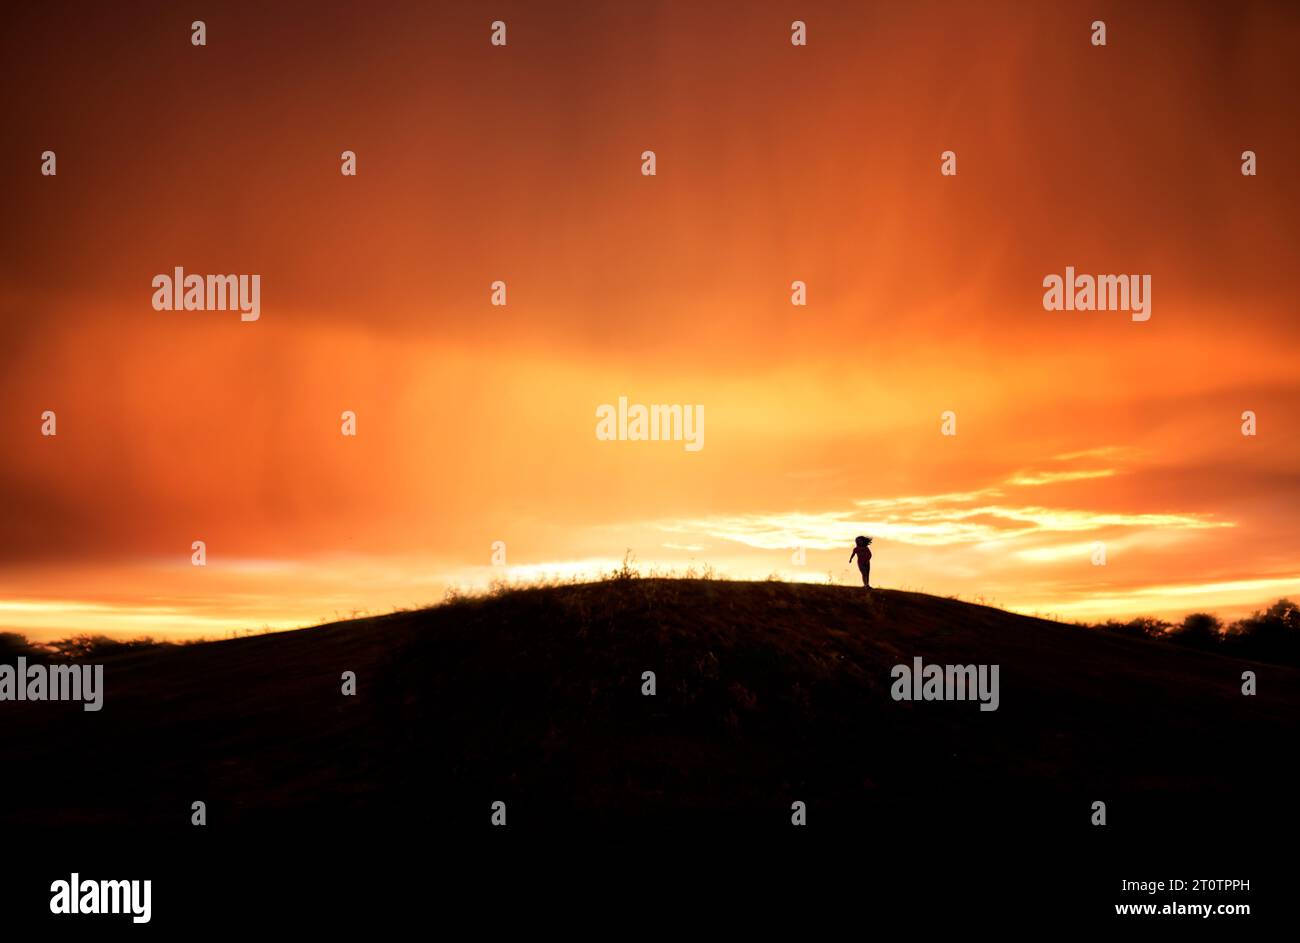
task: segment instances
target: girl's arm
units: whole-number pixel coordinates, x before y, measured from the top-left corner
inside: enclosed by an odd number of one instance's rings
[[[855,548],[851,554],[849,559],[849,563],[853,561],[854,557],[857,553],[857,549]]]

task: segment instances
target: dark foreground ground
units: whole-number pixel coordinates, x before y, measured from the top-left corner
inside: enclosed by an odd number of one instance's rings
[[[1209,821],[1231,818],[1289,779],[1300,716],[1300,672],[1010,614],[999,610],[919,594],[765,582],[629,580],[511,592],[494,598],[263,636],[105,657],[105,709],[93,714],[69,704],[4,703],[0,744],[6,767],[0,823],[189,824],[191,802],[204,800],[212,823],[339,817],[428,816],[449,827],[487,821],[491,801],[506,801],[509,825],[540,826],[574,816],[622,824],[690,816],[788,824],[790,802],[806,802],[811,825],[874,818],[922,802],[931,817],[971,802],[993,816],[1026,800],[1055,819],[1087,823],[1091,801],[1105,800],[1114,825],[1192,801]],[[920,655],[926,662],[1000,664],[1001,708],[982,713],[974,703],[904,703],[890,699],[890,668]],[[1259,674],[1258,696],[1240,694],[1242,670]],[[343,671],[358,675],[357,696],[341,695]],[[657,696],[640,693],[645,670],[656,673]]]
[[[100,834],[104,848],[151,841],[206,843],[216,861],[243,854],[245,867],[271,867],[277,854],[372,848],[389,838],[445,866],[448,850],[543,835],[525,856],[624,836],[676,859],[676,874],[707,860],[707,847],[737,857],[779,841],[785,861],[825,865],[829,840],[837,860],[865,876],[895,861],[899,868],[958,867],[975,880],[995,865],[1043,883],[1043,869],[1110,854],[1102,896],[1126,866],[1148,880],[1146,861],[1216,870],[1200,877],[1234,877],[1254,862],[1254,845],[1294,835],[1294,759],[1300,703],[1300,671],[1029,618],[922,594],[810,585],[646,579],[525,590],[418,611],[263,636],[105,657],[106,707],[95,714],[67,704],[0,704],[1,824],[30,844],[49,846]],[[1000,664],[1000,709],[981,713],[975,703],[900,703],[890,699],[890,668],[920,655],[926,662]],[[808,826],[798,831],[789,822],[793,801],[806,803]],[[491,804],[506,802],[508,830],[491,828]],[[1242,670],[1258,672],[1258,696],[1240,694]],[[207,803],[207,827],[189,825],[195,800]],[[1108,825],[1091,826],[1091,804],[1106,802]],[[339,693],[345,670],[359,678],[355,698]],[[657,696],[642,696],[642,672],[656,672]]]

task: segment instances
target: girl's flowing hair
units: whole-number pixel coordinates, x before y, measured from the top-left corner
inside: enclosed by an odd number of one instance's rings
[[[872,542],[872,538],[865,536],[858,536],[855,542],[857,546],[869,546]]]

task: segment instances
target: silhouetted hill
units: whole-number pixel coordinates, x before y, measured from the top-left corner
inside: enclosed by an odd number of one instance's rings
[[[78,704],[0,703],[0,754],[6,766],[0,821],[188,825],[192,801],[207,802],[209,822],[418,821],[450,829],[487,826],[492,801],[505,800],[511,825],[769,822],[788,829],[791,801],[807,802],[809,822],[883,827],[921,818],[928,828],[993,816],[1020,828],[1086,829],[1091,801],[1105,800],[1113,823],[1170,826],[1197,809],[1224,828],[1253,814],[1259,794],[1284,789],[1300,711],[1300,672],[915,593],[767,582],[637,579],[512,591],[428,609],[263,636],[104,655],[106,700],[101,713],[84,712]],[[927,663],[1000,665],[1000,709],[982,713],[975,702],[897,702],[890,698],[891,668],[918,655]],[[1241,695],[1241,672],[1249,667],[1260,675],[1258,696]],[[342,672],[357,672],[358,696],[340,695]],[[642,696],[642,672],[656,672],[657,695]]]

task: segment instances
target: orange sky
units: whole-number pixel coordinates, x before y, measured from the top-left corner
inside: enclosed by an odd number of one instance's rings
[[[339,6],[216,5],[199,13],[158,2],[109,12],[67,4],[8,14],[0,68],[7,91],[0,319],[0,626],[43,638],[76,631],[209,637],[438,601],[446,587],[610,569],[630,547],[643,568],[711,564],[722,576],[857,581],[846,562],[854,534],[875,534],[874,582],[1079,619],[1212,609],[1231,616],[1300,590],[1297,338],[1299,9],[1283,4],[799,4],[609,3],[387,4],[365,11]],[[1042,278],[1071,266],[1084,273],[1151,273],[1152,319],[1136,324],[1123,312],[1044,311]],[[618,400],[705,405],[706,447],[595,440],[595,408]],[[179,266],[193,273],[260,273],[262,317],[246,324],[232,311],[153,311],[151,278]],[[190,46],[189,22],[206,17],[208,46]],[[508,47],[487,43],[494,18],[508,22]],[[793,18],[808,22],[808,47],[789,44]],[[1240,175],[1242,150],[1258,152],[1259,176]],[[508,282],[508,307],[488,303],[493,280]],[[1108,46],[1088,43],[1092,20],[1107,21]],[[1259,414],[1259,436],[1239,434],[1244,409]],[[808,282],[808,306],[790,305],[792,280]],[[208,542],[208,566],[189,565],[194,539]],[[341,411],[357,412],[358,436],[340,436]],[[358,176],[338,173],[342,150],[357,152]],[[939,154],[957,152],[958,176],[941,177]],[[43,150],[57,152],[58,176],[39,175]],[[39,435],[45,409],[58,413],[58,436]],[[644,149],[657,151],[658,176],[640,175]],[[940,435],[942,411],[957,412],[958,435]],[[1091,565],[1093,542],[1106,542],[1107,566]],[[490,565],[496,540],[506,542],[507,566]]]

